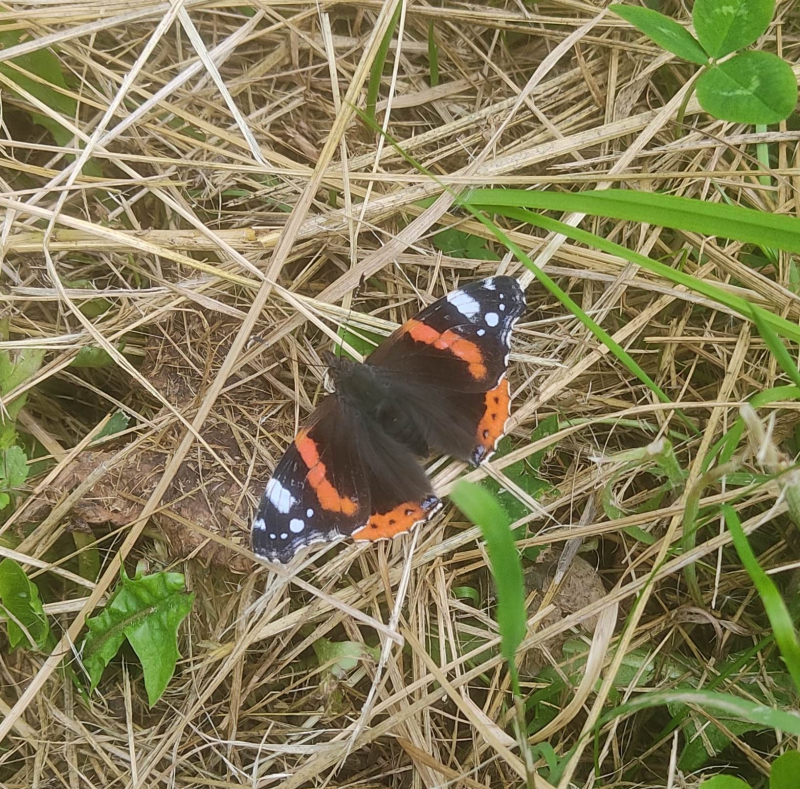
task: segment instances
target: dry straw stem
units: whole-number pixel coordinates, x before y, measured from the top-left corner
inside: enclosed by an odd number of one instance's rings
[[[674,402],[662,405],[586,334],[445,192],[354,118],[380,41],[398,2],[256,4],[189,0],[173,3],[5,3],[2,27],[26,32],[0,55],[3,104],[0,179],[3,304],[10,332],[2,350],[48,349],[42,369],[8,396],[29,395],[18,428],[35,437],[53,463],[30,477],[4,530],[0,555],[15,558],[55,590],[45,605],[61,641],[49,655],[2,654],[0,782],[9,787],[44,786],[57,779],[71,786],[506,786],[522,780],[524,760],[506,725],[510,700],[494,622],[492,586],[478,532],[448,508],[438,522],[390,544],[309,551],[287,571],[256,566],[246,548],[249,519],[266,478],[324,388],[319,355],[345,323],[382,334],[460,282],[504,271],[528,283],[528,306],[512,352],[513,450],[482,470],[435,458],[429,470],[442,496],[458,478],[490,478],[529,507],[521,547],[545,549],[541,561],[556,561],[563,545],[578,538],[609,592],[543,627],[546,609],[530,612],[531,633],[519,652],[569,674],[560,646],[568,635],[586,641],[587,668],[580,687],[551,700],[556,717],[539,733],[562,756],[578,745],[559,785],[591,786],[593,764],[586,736],[614,690],[633,697],[640,685],[619,686],[616,671],[635,650],[667,660],[691,654],[688,672],[701,688],[721,659],[758,637],[760,608],[743,589],[727,533],[705,528],[688,554],[677,555],[686,491],[643,510],[653,480],[633,469],[622,478],[590,459],[670,438],[692,486],[708,449],[728,431],[749,395],[785,382],[746,321],[696,295],[609,255],[513,224],[503,229],[647,370]],[[657,49],[599,5],[581,1],[436,6],[405,2],[384,70],[376,121],[455,193],[473,185],[582,189],[617,185],[797,213],[798,133],[786,127],[764,133],[709,118],[690,100],[682,128],[674,120],[693,71]],[[76,648],[85,619],[112,590],[120,565],[184,571],[197,603],[180,641],[183,658],[162,702],[149,711],[138,670],[116,664],[88,703],[75,693],[61,661],[80,671]],[[780,256],[758,268],[736,242],[574,215],[568,220],[794,320],[800,318],[790,259]],[[765,540],[767,569],[779,571],[793,562],[777,487],[716,485],[701,492],[700,511],[728,502],[742,512],[746,531]],[[601,770],[622,782],[636,764],[651,771],[636,778],[654,785],[676,770],[673,747],[622,721],[601,729]],[[14,78],[13,58],[50,49],[58,58],[75,111],[67,117]],[[339,678],[320,665],[312,648],[323,639],[383,648],[377,663],[366,649],[354,672]],[[798,10],[785,4],[761,44],[797,62]],[[71,529],[89,525],[104,565],[99,579],[77,577]],[[683,621],[682,570],[696,562],[706,618]],[[499,260],[473,259],[435,235],[448,227],[488,241]],[[771,438],[782,453],[796,422],[796,407],[784,402],[758,413],[775,415]],[[538,473],[549,492],[534,500],[514,470],[546,451]],[[610,480],[621,517],[579,515]],[[118,407],[132,417],[128,430],[97,445],[92,439]],[[99,370],[70,366],[83,348],[105,349],[111,361]],[[32,111],[59,121],[74,138],[58,142],[31,118]],[[727,756],[760,769],[765,761],[740,737]],[[428,24],[438,45],[439,86],[429,85]],[[561,422],[555,435],[530,442],[530,432],[548,415]],[[772,688],[766,667],[750,670],[749,683]],[[693,438],[673,416],[678,407],[700,428]],[[771,171],[753,157],[758,143],[769,146]],[[651,532],[652,546],[631,538],[631,526]],[[523,690],[533,694],[543,682],[531,675]],[[618,623],[640,599],[623,634]],[[741,470],[756,473],[759,464],[747,456]]]

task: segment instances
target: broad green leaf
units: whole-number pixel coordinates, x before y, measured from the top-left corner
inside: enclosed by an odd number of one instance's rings
[[[93,582],[97,580],[100,574],[101,565],[100,554],[94,533],[87,524],[84,531],[74,527],[71,533],[77,554],[78,566],[78,571],[81,577]]]
[[[518,679],[515,654],[527,631],[527,621],[524,586],[520,559],[510,528],[508,517],[494,497],[487,491],[479,486],[462,480],[456,485],[451,494],[451,498],[467,517],[481,528],[485,542],[497,591],[497,620],[501,638],[501,652],[509,666],[515,690],[518,694]]]
[[[98,317],[107,311],[112,305],[110,301],[103,297],[99,296],[81,301],[79,308],[82,313],[90,318],[94,318]],[[72,280],[64,279],[63,283],[65,287],[74,289],[95,290],[94,284],[89,280],[84,279]]]
[[[787,607],[776,585],[760,566],[751,548],[743,530],[737,513],[730,505],[724,504],[722,510],[726,524],[731,534],[735,548],[743,565],[754,583],[768,616],[774,635],[782,656],[796,689],[800,692],[800,643]]]
[[[687,30],[674,20],[656,11],[644,7],[631,5],[613,4],[609,9],[633,25],[660,46],[687,61],[701,65],[706,64],[710,58],[700,44]]]
[[[698,789],[751,789],[750,785],[743,780],[737,777],[726,775],[717,775],[704,781]]]
[[[705,50],[712,58],[720,58],[730,53],[751,45],[766,31],[774,12],[775,0],[695,0],[692,14],[694,27],[700,42]]]
[[[558,417],[553,414],[539,421],[537,425],[532,432],[530,438],[530,442],[536,442],[545,437],[556,434],[559,429]],[[529,458],[529,463],[534,470],[538,471],[546,454],[553,447],[549,447],[532,454]]]
[[[0,64],[0,71],[21,88],[68,119],[75,119],[78,103],[71,97],[54,88],[67,88],[58,58],[48,49],[43,48]],[[37,112],[31,112],[31,116],[34,121],[48,129],[58,144],[62,146],[72,142],[73,134],[56,121]],[[0,31],[0,49],[6,49],[16,45],[27,36],[23,30]],[[43,82],[37,81],[16,69],[14,65],[40,78]]]
[[[43,648],[49,635],[49,625],[39,595],[37,586],[29,580],[20,565],[7,558],[0,561],[0,609],[4,615],[8,617],[7,624],[8,639],[12,650],[22,643],[31,648]]]
[[[35,349],[25,349],[14,354],[4,350],[0,350],[0,397],[4,397],[33,376],[41,366],[45,354],[45,350]],[[27,400],[27,394],[23,394],[9,403],[4,403],[4,410],[9,420],[0,415],[0,421],[7,425],[14,420]],[[8,445],[9,441],[0,441],[0,445]],[[13,441],[13,429],[11,435]]]
[[[202,142],[206,142],[206,136],[204,132],[191,125],[178,116],[165,114],[162,116],[168,118],[166,122],[169,127],[191,138]],[[243,190],[242,196],[247,196],[252,193]]]
[[[23,485],[28,475],[27,456],[20,446],[12,446],[7,449],[0,451],[0,488],[7,497],[8,492],[18,488]],[[0,503],[0,509],[7,505],[8,501],[4,504]]]
[[[750,789],[750,786],[743,780],[737,777],[722,775],[718,775],[704,781],[698,789]]]
[[[6,488],[15,488],[21,486],[25,481],[28,475],[27,462],[27,456],[20,446],[14,446],[0,453],[0,479]]]
[[[796,789],[800,776],[800,752],[796,751],[788,751],[775,760],[771,767],[769,789]]]
[[[731,743],[729,736],[703,716],[696,716],[685,721],[683,730],[684,744],[678,763],[679,769],[687,773],[693,773],[700,769],[712,758],[722,753]],[[727,731],[736,736],[740,736],[748,732],[762,730],[762,726],[718,715],[713,717],[724,725]],[[689,713],[689,708],[684,705],[669,705],[670,713],[677,714],[684,710]]]
[[[501,259],[493,250],[486,248],[487,240],[454,228],[447,228],[434,235],[431,240],[434,246],[444,254],[453,257],[482,260],[497,261]]]
[[[80,348],[79,352],[71,362],[69,366],[77,368],[99,368],[106,367],[115,363],[107,351],[103,348],[88,345]]]
[[[160,698],[174,673],[176,663],[180,655],[177,648],[177,629],[191,609],[195,594],[186,594],[184,576],[179,573],[162,572],[142,577],[128,578],[123,569],[119,585],[112,598],[100,614],[87,620],[89,631],[83,643],[83,664],[89,676],[92,690],[97,686],[108,663],[114,658],[126,637],[141,661],[149,703],[151,707]]]
[[[41,365],[45,354],[45,350],[35,349],[26,349],[18,352],[13,359],[9,352],[4,350],[0,351],[0,395],[5,395],[33,376],[37,372]]]
[[[792,68],[787,63],[771,53],[755,51],[747,51],[710,68],[701,75],[696,86],[698,101],[708,113],[720,119],[737,123],[758,124],[775,124],[789,117],[796,107],[798,94],[797,83]]]
[[[386,339],[385,335],[381,335],[365,330],[360,327],[351,330],[343,326],[337,330],[337,335],[355,350],[365,356],[369,355],[382,342]],[[340,356],[344,355],[351,358],[353,356],[339,344],[335,349],[335,355]]]
[[[130,420],[125,412],[118,410],[111,417],[95,437],[94,441],[114,435],[123,431],[127,428]]]
[[[348,641],[335,641],[325,638],[319,638],[312,645],[321,667],[325,667],[336,679],[343,679],[367,658],[370,662],[378,661],[380,650],[368,646],[360,642]]]

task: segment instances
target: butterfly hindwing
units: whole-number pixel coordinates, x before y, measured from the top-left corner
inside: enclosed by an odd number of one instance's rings
[[[508,379],[504,376],[494,388],[484,393],[448,393],[448,401],[453,409],[459,413],[470,414],[470,427],[474,427],[471,445],[468,454],[461,456],[466,460],[477,466],[489,458],[496,449],[500,439],[504,436],[510,412],[510,389]]]
[[[253,524],[252,543],[254,552],[273,561],[288,562],[300,548],[313,543],[334,540],[341,536],[351,536],[357,540],[387,539],[408,530],[431,517],[440,505],[423,470],[410,450],[390,436],[371,429],[368,421],[348,404],[332,396],[325,399],[312,416],[308,426],[299,431],[269,481]]]
[[[427,521],[440,509],[441,503],[436,496],[430,494],[419,500],[415,499],[397,502],[394,498],[389,497],[384,499],[377,497],[369,520],[365,526],[353,533],[353,539],[359,541],[363,540],[374,541],[382,539],[390,539],[400,534],[410,531],[418,525]]]

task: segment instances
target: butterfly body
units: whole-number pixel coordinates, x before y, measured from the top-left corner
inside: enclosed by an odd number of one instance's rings
[[[329,373],[334,383],[337,396],[343,408],[350,409],[354,416],[368,422],[367,433],[374,435],[382,433],[388,438],[400,443],[417,456],[428,455],[429,448],[423,429],[407,399],[403,397],[404,383],[391,372],[368,363],[359,363],[344,357],[337,357],[332,354],[325,354],[324,359],[329,365]]]
[[[505,430],[510,398],[506,377],[511,329],[524,308],[524,298],[517,281],[509,277],[495,277],[465,286],[434,303],[399,328],[362,363],[325,354],[336,394],[326,396],[276,467],[253,522],[252,539],[254,552],[271,560],[288,562],[300,547],[349,535],[358,541],[391,538],[429,519],[440,506],[419,460],[434,449],[478,465],[489,457]]]

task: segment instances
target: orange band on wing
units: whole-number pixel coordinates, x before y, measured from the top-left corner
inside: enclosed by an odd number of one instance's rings
[[[490,452],[494,449],[496,443],[504,433],[506,421],[509,415],[510,393],[508,380],[504,378],[497,387],[485,394],[485,410],[484,415],[479,424],[476,436],[478,444]]]
[[[403,333],[407,334],[414,340],[434,347],[441,350],[448,350],[454,355],[468,364],[470,375],[477,380],[484,378],[487,372],[480,349],[476,344],[462,337],[450,330],[441,333],[424,323],[411,319],[403,327]]]
[[[316,493],[321,507],[330,512],[340,512],[346,515],[353,515],[358,509],[357,503],[350,498],[340,494],[326,477],[327,470],[325,464],[321,462],[316,443],[308,435],[306,431],[300,431],[295,439],[295,444],[304,462],[308,466],[309,470],[306,478]]]
[[[411,502],[398,505],[398,506],[386,513],[380,514],[373,514],[366,525],[352,534],[354,540],[367,540],[371,541],[390,538],[409,530],[417,523],[426,519],[428,515],[420,504]]]

